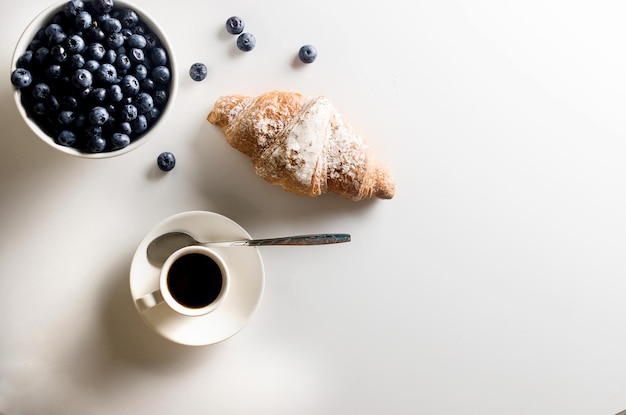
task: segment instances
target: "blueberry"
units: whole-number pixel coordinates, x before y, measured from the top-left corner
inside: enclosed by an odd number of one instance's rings
[[[137,118],[131,121],[131,126],[134,133],[139,134],[144,133],[148,128],[147,118],[143,114],[139,114]]]
[[[97,73],[99,80],[105,83],[112,84],[117,81],[117,71],[114,65],[108,63],[104,63],[98,68]]]
[[[31,73],[27,70],[23,68],[17,68],[12,72],[11,79],[12,84],[18,88],[25,88],[31,85],[33,79]]]
[[[206,65],[202,63],[195,63],[193,64],[192,64],[189,70],[189,74],[191,78],[195,81],[201,81],[205,79],[208,73]]]
[[[46,63],[49,57],[50,52],[48,48],[43,46],[42,46],[35,51],[34,59],[37,64],[42,65]]]
[[[139,19],[139,18],[135,11],[134,11],[130,9],[124,9],[120,14],[119,18],[124,28],[129,28],[133,27],[138,23]]]
[[[143,64],[137,64],[134,68],[133,75],[140,81],[141,81],[147,78],[148,72],[147,67]]]
[[[138,110],[135,106],[131,104],[127,104],[122,107],[120,114],[121,119],[124,121],[131,121],[137,118],[138,114]]]
[[[78,102],[76,98],[70,95],[69,95],[62,97],[61,103],[62,102],[63,107],[71,110],[76,109],[78,106]]]
[[[69,130],[62,130],[59,134],[57,138],[57,142],[62,145],[65,146],[72,146],[75,144],[76,140],[76,135],[73,131]]]
[[[170,79],[170,73],[169,69],[165,66],[156,66],[151,72],[152,77],[156,83],[160,83],[163,84],[167,83]]]
[[[117,69],[122,73],[126,73],[130,68],[132,64],[130,59],[127,55],[123,54],[119,54],[116,59],[115,64]]]
[[[114,18],[108,18],[101,21],[100,25],[102,29],[105,33],[111,34],[120,32],[122,28],[122,24],[121,23],[118,19]]]
[[[94,74],[99,70],[100,64],[97,60],[92,59],[87,61],[86,60],[84,67],[82,67],[91,73]]]
[[[155,87],[154,81],[153,80],[149,78],[146,78],[141,81],[141,89],[145,91],[153,91]]]
[[[88,29],[91,25],[93,21],[91,14],[84,10],[80,10],[76,15],[75,20],[75,28],[80,31]]]
[[[107,49],[104,56],[102,60],[103,63],[107,63],[111,64],[115,63],[115,62],[117,58],[117,53],[115,50],[111,49]]]
[[[122,100],[124,96],[120,86],[117,84],[113,84],[109,89],[109,96],[110,100],[114,103],[118,103]]]
[[[126,41],[128,45],[132,48],[137,48],[142,49],[146,47],[147,43],[146,39],[143,35],[137,34],[132,34]]]
[[[113,8],[114,4],[114,0],[93,0],[92,3],[93,7],[95,11],[101,14],[105,14],[110,12]]]
[[[154,106],[154,102],[152,96],[147,93],[143,92],[140,92],[136,98],[136,101],[138,112],[144,114],[150,111]]]
[[[228,18],[225,25],[227,32],[234,35],[237,35],[243,32],[244,26],[244,22],[241,18],[236,16],[231,16],[233,17]]]
[[[255,36],[249,33],[242,33],[237,37],[237,41],[236,43],[238,48],[242,51],[247,52],[253,50],[256,45],[256,40]]]
[[[107,94],[106,89],[104,88],[98,87],[100,88],[94,88],[91,92],[89,96],[91,102],[97,104],[101,104],[106,100]]]
[[[82,0],[70,0],[65,4],[64,11],[65,15],[69,18],[75,18],[79,12],[83,10],[84,8],[84,4]]]
[[[106,43],[109,48],[116,49],[120,47],[124,44],[125,40],[123,34],[120,32],[113,32],[115,33],[110,33],[106,38]]]
[[[120,122],[117,126],[117,127],[119,131],[120,132],[130,136],[133,133],[132,128],[130,124],[130,122]]]
[[[100,27],[93,25],[87,28],[84,32],[84,37],[90,41],[99,43],[104,42],[106,38],[106,34],[104,32]]]
[[[156,47],[151,50],[150,55],[151,62],[156,66],[163,65],[167,64],[167,55],[164,49],[160,47]]]
[[[156,122],[160,116],[161,113],[157,108],[153,107],[149,112],[145,114],[146,118],[150,124],[151,121],[152,122]]]
[[[78,88],[87,88],[91,86],[93,79],[91,72],[85,69],[80,69],[76,70],[72,76],[72,83]]]
[[[60,104],[56,96],[54,95],[50,95],[46,98],[45,103],[47,110],[51,112],[55,112],[59,110],[60,106]]]
[[[50,23],[44,30],[45,35],[49,37],[54,34],[57,33],[63,33],[63,29],[60,24],[54,23]]]
[[[60,63],[62,63],[66,61],[68,57],[68,54],[66,50],[63,46],[57,44],[57,45],[53,46],[50,51],[50,56],[53,62]]]
[[[80,35],[75,34],[68,37],[65,42],[65,46],[68,53],[73,54],[79,53],[83,52],[85,48],[85,44],[84,40]]]
[[[145,56],[143,50],[138,48],[132,48],[130,51],[130,55],[131,61],[135,64],[140,64],[144,62],[145,58]]]
[[[32,91],[32,95],[35,99],[40,100],[44,100],[50,96],[50,88],[47,84],[43,83],[38,83],[33,87]]]
[[[63,31],[55,31],[50,34],[48,41],[49,45],[56,45],[61,44],[66,40],[67,36]]]
[[[150,50],[157,46],[157,40],[154,34],[150,33],[143,33],[143,35],[146,40],[146,47],[143,49]]]
[[[41,115],[43,115],[47,114],[48,111],[45,104],[42,102],[38,102],[33,106],[33,110],[36,114]]]
[[[171,152],[163,152],[158,155],[157,160],[157,165],[160,170],[165,171],[165,172],[170,171],[175,167],[176,161],[175,157],[174,156]]]
[[[65,110],[59,112],[58,119],[59,123],[64,126],[69,126],[74,122],[75,116],[73,111]]]
[[[168,97],[168,95],[166,91],[162,89],[161,89],[154,91],[154,95],[153,99],[155,103],[161,106],[164,106],[167,101]]]
[[[113,148],[116,149],[120,149],[126,147],[130,144],[130,138],[127,134],[118,132],[112,134],[111,139],[111,143]]]
[[[98,135],[91,137],[88,142],[87,145],[88,150],[93,153],[98,153],[103,151],[106,147],[106,140],[101,136]]]
[[[298,54],[299,58],[302,62],[307,64],[311,63],[315,61],[317,57],[317,51],[315,47],[311,45],[304,45],[299,49],[299,53]]]
[[[62,73],[62,69],[60,65],[56,64],[54,64],[46,68],[45,73],[46,78],[51,79],[58,79],[60,78]]]
[[[87,54],[91,59],[100,60],[104,57],[106,50],[103,45],[97,42],[90,44],[87,49]]]
[[[83,56],[79,54],[75,54],[74,56],[73,54],[70,60],[70,65],[72,69],[78,69],[83,67],[85,63],[85,60]]]
[[[32,62],[33,56],[33,50],[27,50],[19,57],[16,63],[17,68],[18,67],[23,67],[30,64]]]
[[[120,85],[125,95],[131,96],[135,96],[140,90],[140,86],[139,82],[135,76],[131,75],[125,75],[122,80]]]
[[[104,108],[100,106],[96,106],[90,110],[88,117],[91,124],[95,126],[101,126],[106,123],[109,119],[109,115],[108,111]]]

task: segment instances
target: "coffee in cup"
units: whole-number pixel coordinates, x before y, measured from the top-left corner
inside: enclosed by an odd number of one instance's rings
[[[229,274],[225,263],[217,252],[209,248],[201,246],[190,246],[179,249],[167,259],[162,268],[159,283],[159,289],[142,297],[137,300],[139,307],[144,310],[155,306],[163,302],[178,313],[189,316],[199,316],[204,315],[216,309],[226,295],[229,284]]]

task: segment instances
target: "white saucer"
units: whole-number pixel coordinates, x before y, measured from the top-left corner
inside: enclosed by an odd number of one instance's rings
[[[256,310],[260,302],[264,287],[264,267],[258,248],[252,247],[229,247],[215,248],[228,264],[232,277],[230,291],[221,306],[216,310],[204,316],[194,317],[183,316],[175,312],[164,303],[145,310],[138,308],[137,300],[145,295],[158,289],[160,268],[153,265],[148,261],[146,248],[153,239],[164,233],[172,231],[186,231],[199,240],[213,241],[243,239],[247,239],[251,236],[239,225],[230,219],[216,213],[201,211],[190,211],[174,215],[157,224],[144,238],[139,245],[133,258],[130,271],[130,286],[133,302],[144,322],[157,333],[170,340],[177,343],[196,346],[213,344],[231,337],[243,328]]]

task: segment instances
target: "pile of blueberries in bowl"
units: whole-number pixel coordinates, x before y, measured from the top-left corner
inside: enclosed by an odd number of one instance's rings
[[[33,131],[47,143],[66,153],[87,158],[101,158],[124,154],[144,143],[148,137],[147,133],[164,117],[174,98],[176,87],[176,72],[171,48],[162,30],[146,13],[120,0],[75,0],[69,0],[51,7],[35,18],[23,34],[15,50],[12,65],[11,81],[15,88],[15,96],[19,111]]]

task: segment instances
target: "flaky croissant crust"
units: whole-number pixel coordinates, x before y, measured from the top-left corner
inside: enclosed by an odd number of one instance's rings
[[[218,99],[207,118],[209,122],[221,127],[230,145],[250,157],[256,173],[270,183],[280,185],[286,190],[299,195],[314,196],[329,192],[333,192],[351,200],[359,200],[374,197],[389,199],[393,197],[395,190],[394,180],[388,169],[372,153],[368,145],[341,116],[327,98],[322,96],[308,97],[292,92],[272,91],[256,97],[237,95],[224,96]]]

